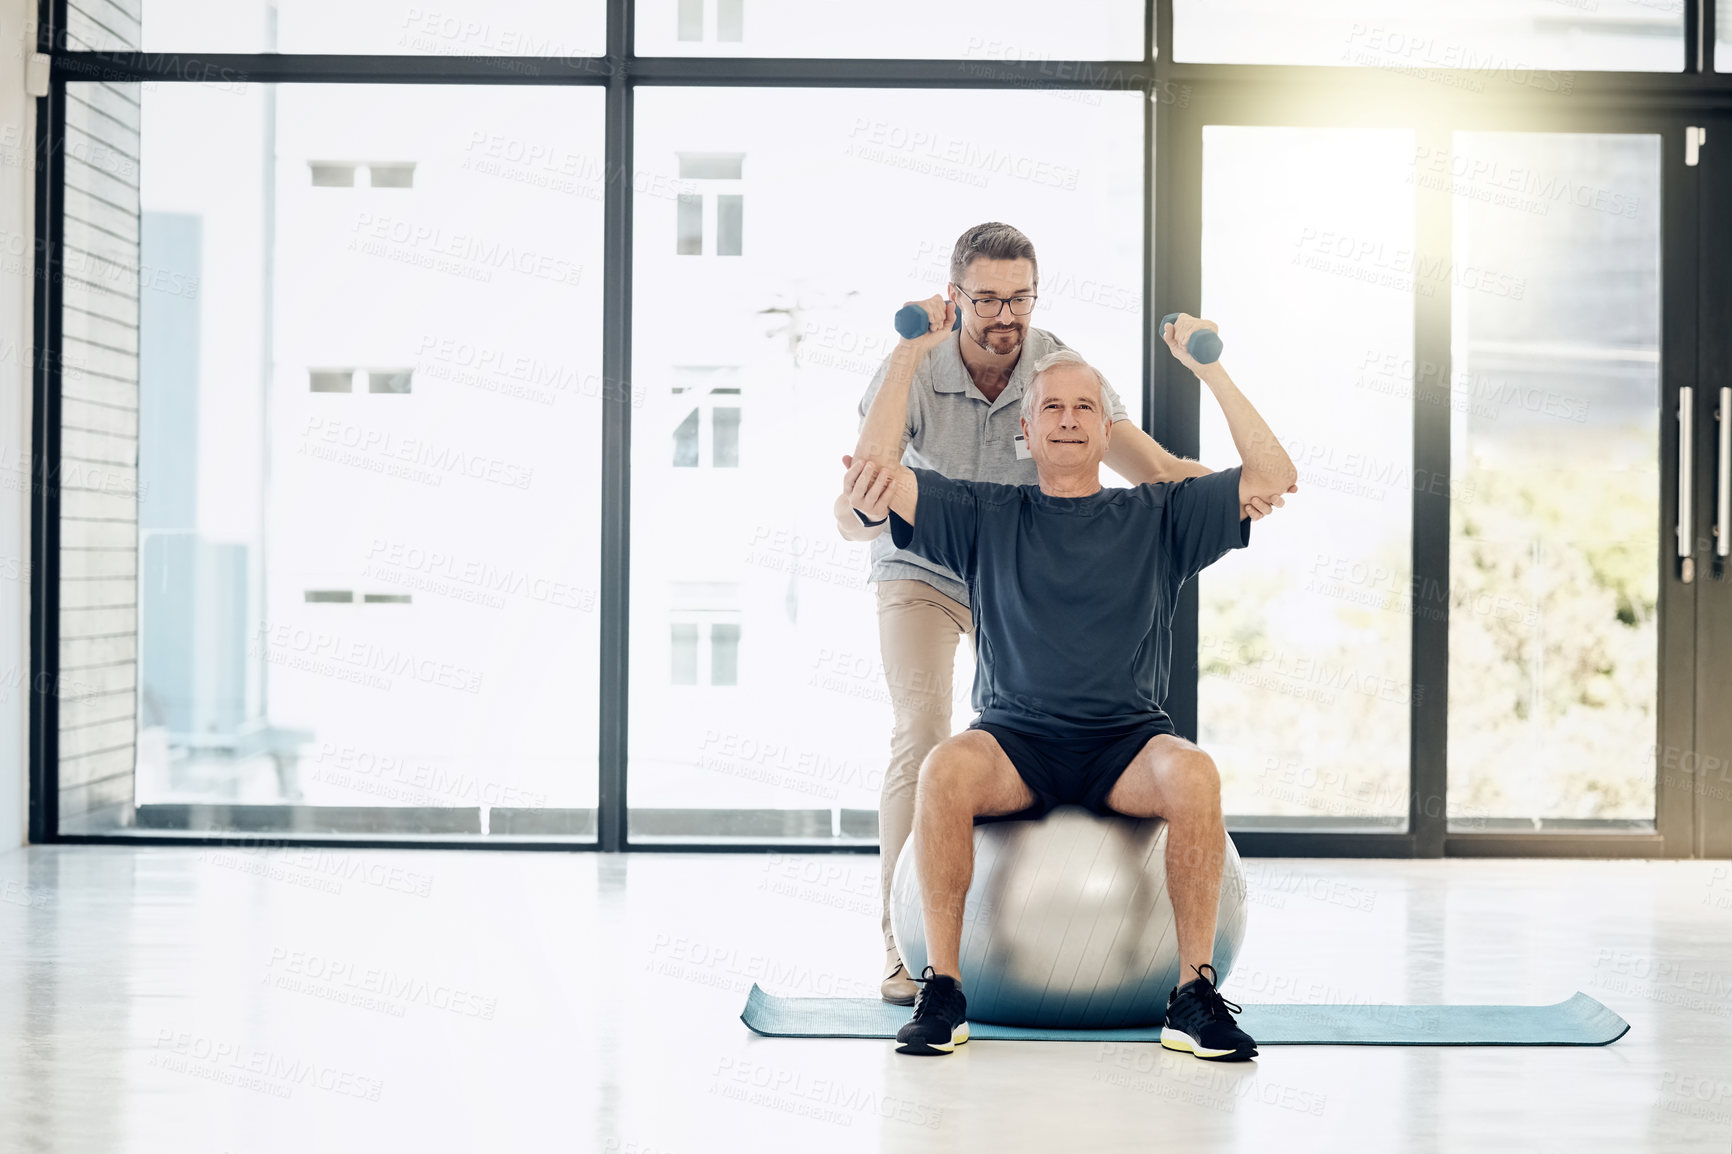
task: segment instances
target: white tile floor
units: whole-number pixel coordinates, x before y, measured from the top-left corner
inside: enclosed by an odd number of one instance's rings
[[[1254,904],[1245,952],[1223,991],[1238,1001],[1553,1002],[1581,988],[1625,1016],[1632,1031],[1611,1047],[1549,1049],[1266,1047],[1255,1063],[1222,1067],[1146,1047],[976,1042],[951,1058],[921,1060],[895,1055],[887,1042],[758,1039],[736,1017],[752,980],[791,994],[870,994],[877,978],[874,856],[639,855],[54,847],[0,854],[0,1150],[230,1152],[541,1150],[668,1154],[737,1150],[1503,1150],[1732,1151],[1732,869],[1723,863],[1249,860]]]

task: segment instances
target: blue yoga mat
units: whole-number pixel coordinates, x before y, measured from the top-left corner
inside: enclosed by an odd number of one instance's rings
[[[1629,1030],[1628,1022],[1595,999],[1581,992],[1553,1005],[1326,1005],[1280,1004],[1247,1005],[1235,1019],[1260,1045],[1602,1046],[1617,1040]],[[741,1019],[754,1033],[774,1037],[891,1039],[909,1018],[910,1009],[867,998],[796,998],[773,995],[753,985]],[[1122,1029],[1074,1030],[1004,1026],[970,1020],[970,1040],[1159,1042],[1160,1025]]]

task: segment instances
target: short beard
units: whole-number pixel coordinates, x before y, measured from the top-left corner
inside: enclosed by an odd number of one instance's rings
[[[990,342],[996,338],[1009,337],[1015,342],[1010,352],[1021,348],[1024,338],[1024,331],[1019,325],[1012,332],[1004,332],[994,333],[989,330],[982,333],[976,344],[985,351],[998,355],[1002,355],[996,349],[992,348]]]

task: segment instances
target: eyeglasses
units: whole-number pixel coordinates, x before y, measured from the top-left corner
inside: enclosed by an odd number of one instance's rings
[[[1035,295],[1021,295],[1008,298],[987,297],[983,298],[973,298],[957,285],[957,292],[972,303],[977,316],[983,319],[992,319],[998,317],[1007,302],[1010,306],[1010,311],[1013,316],[1025,316],[1031,313],[1037,298]]]

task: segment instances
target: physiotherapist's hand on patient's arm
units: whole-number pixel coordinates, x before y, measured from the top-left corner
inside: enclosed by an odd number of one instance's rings
[[[1284,506],[1284,499],[1279,495],[1275,495],[1272,500],[1268,498],[1257,496],[1253,496],[1241,506],[1241,518],[1256,521],[1266,516],[1276,507]],[[1297,492],[1297,485],[1290,486],[1287,492]]]
[[[884,532],[888,527],[887,523],[872,525],[864,525],[852,506],[849,491],[844,491],[837,497],[833,507],[833,512],[840,535],[846,540],[856,542],[873,540]]]
[[[917,478],[912,470],[899,464],[884,466],[866,459],[845,455],[842,459],[845,469],[843,490],[848,494],[851,507],[873,520],[885,519],[892,510],[906,522],[913,524],[918,495]]]
[[[1241,506],[1241,518],[1256,521],[1268,515],[1274,508],[1285,507],[1284,494],[1296,493],[1298,489],[1296,481],[1279,493],[1263,495],[1252,494]]]
[[[1181,314],[1176,324],[1163,326],[1163,336],[1172,354],[1208,387],[1220,405],[1241,460],[1240,501],[1242,507],[1257,499],[1273,504],[1282,502],[1282,494],[1297,491],[1297,470],[1286,451],[1262,417],[1238,388],[1219,361],[1203,366],[1191,358],[1186,348],[1190,335],[1202,328],[1219,331],[1213,323]]]

